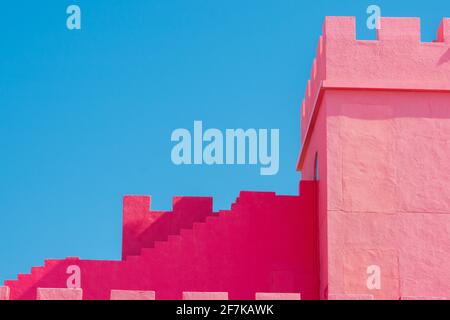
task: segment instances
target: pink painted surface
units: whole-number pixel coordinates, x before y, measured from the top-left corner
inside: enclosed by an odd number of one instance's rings
[[[352,298],[397,299],[404,297],[450,297],[450,90],[450,19],[443,19],[434,42],[424,43],[420,41],[420,21],[415,18],[382,18],[377,40],[355,40],[355,21],[354,17],[327,17],[319,43],[303,103],[300,122],[302,146],[296,169],[303,171],[299,196],[279,196],[272,193],[242,192],[230,209],[213,213],[211,197],[174,197],[172,211],[153,211],[150,206],[151,198],[144,196],[128,196],[124,198],[122,261],[101,261],[73,259],[47,260],[43,267],[33,267],[30,274],[19,274],[17,280],[6,281],[12,299],[36,299],[36,288],[64,288],[67,284],[67,267],[75,265],[80,268],[84,299],[110,299],[111,289],[155,291],[157,299],[181,299],[183,292],[229,292],[229,299],[254,299],[256,292],[300,292],[303,299],[348,299]],[[373,282],[371,267],[376,267],[378,281]]]
[[[355,40],[355,19],[351,17],[327,17],[324,26],[324,33],[319,43],[317,59],[313,66],[312,76],[307,88],[302,114],[302,148],[297,166],[305,179],[313,179],[316,155],[320,161],[320,178],[318,184],[317,201],[319,229],[320,267],[320,296],[325,299],[329,292],[337,292],[341,295],[363,294],[373,295],[375,299],[398,299],[402,296],[450,296],[450,147],[450,20],[445,18],[437,32],[437,41],[429,43],[420,42],[420,20],[413,18],[382,18],[377,41]],[[368,266],[380,267],[380,288],[368,288]]]
[[[328,297],[329,300],[374,300],[374,296],[369,294],[329,294]]]
[[[228,293],[226,292],[183,292],[183,300],[228,300]]]
[[[37,295],[36,300],[82,300],[83,296],[83,290],[81,289],[54,288],[37,288]]]
[[[10,291],[9,287],[5,286],[0,286],[0,300],[9,300],[10,298]]]
[[[142,248],[150,248],[154,246],[155,241],[162,241],[167,240],[168,235],[174,235],[178,234],[182,228],[191,228],[194,222],[201,222],[205,221],[206,217],[213,215],[212,204],[212,198],[208,197],[173,197],[173,211],[155,211],[151,210],[151,197],[147,196],[125,196],[123,203],[123,227],[122,258],[132,255],[139,255]]]
[[[450,58],[449,44],[450,40],[450,18],[443,19],[437,33],[437,41],[430,43],[420,43],[420,18],[381,18],[381,28],[378,32],[378,40],[356,40],[355,17],[326,17],[323,29],[323,34],[319,41],[316,57],[313,63],[310,80],[307,85],[301,113],[302,145],[307,147],[309,137],[313,129],[316,107],[326,89],[332,88],[357,90],[362,89],[413,90],[422,91],[426,90],[445,91],[450,91],[450,66],[448,62]],[[299,160],[298,168],[301,169],[305,153]]]
[[[402,297],[401,300],[449,300],[448,298],[444,297],[434,297],[426,296],[420,297],[416,296],[412,297],[411,296],[409,297]]]
[[[255,298],[255,300],[301,300],[301,294],[299,293],[256,293]]]
[[[400,295],[423,296],[447,296],[450,291],[450,247],[449,243],[450,221],[450,190],[447,185],[450,180],[450,150],[448,146],[450,139],[450,93],[367,91],[350,92],[346,91],[328,91],[323,101],[327,114],[327,135],[336,135],[335,144],[328,140],[327,150],[336,156],[328,159],[328,229],[329,275],[333,275],[333,279],[329,279],[330,290],[348,293],[355,292],[370,293],[379,299],[399,299]],[[366,288],[367,269],[369,265],[380,265],[382,289],[374,291]]]
[[[141,246],[139,255],[128,255],[123,261],[79,260],[74,258],[62,260],[47,260],[43,267],[33,268],[32,273],[22,275],[16,280],[5,282],[10,287],[12,299],[36,299],[36,287],[65,287],[68,278],[67,267],[75,265],[79,267],[84,299],[110,299],[111,290],[133,290],[156,291],[156,299],[182,299],[182,292],[228,292],[230,299],[254,299],[256,292],[301,292],[304,299],[318,299],[318,272],[317,251],[315,245],[316,233],[313,202],[314,182],[301,182],[301,196],[279,196],[274,193],[254,192],[242,192],[230,210],[212,213],[202,221],[173,228],[163,228],[156,241],[153,233],[148,243],[144,237],[137,247],[133,232],[142,233],[135,225],[126,224],[124,232],[132,242],[132,246],[124,242],[124,248],[137,248]],[[135,203],[134,208],[139,211],[139,205],[143,205],[149,216],[156,223],[153,213],[149,211],[147,199],[125,197],[124,221],[128,221],[129,203]],[[183,204],[188,212],[194,212],[197,205],[203,210],[202,197],[198,202],[191,199]],[[164,215],[173,215],[173,212],[161,213],[160,219],[164,219]],[[174,230],[179,230],[179,234],[169,234]],[[153,247],[145,247],[153,240]],[[168,220],[177,224],[179,220]]]
[[[149,291],[129,290],[111,290],[110,300],[155,300],[155,292],[153,291]]]

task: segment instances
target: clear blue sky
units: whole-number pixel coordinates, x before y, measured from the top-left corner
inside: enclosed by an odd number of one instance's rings
[[[333,1],[267,0],[187,1],[161,0],[9,1],[1,2],[0,14],[0,281],[13,278],[20,272],[27,273],[33,265],[41,265],[44,259],[71,256],[96,259],[119,259],[121,247],[121,203],[124,194],[152,194],[154,209],[170,209],[172,195],[214,195],[215,209],[228,208],[240,190],[268,190],[283,194],[295,194],[300,176],[294,169],[299,147],[299,109],[325,15],[352,15],[357,17],[358,38],[374,39],[374,32],[365,28],[366,9],[369,4],[380,4],[383,16],[421,16],[423,40],[431,41],[442,16],[450,15],[450,1]],[[280,128],[280,170],[277,176],[260,176],[258,166],[174,166],[170,158],[172,129],[192,127],[194,120],[202,120],[206,127],[227,128]],[[66,6],[78,4],[82,11],[82,31],[69,31],[66,27]]]

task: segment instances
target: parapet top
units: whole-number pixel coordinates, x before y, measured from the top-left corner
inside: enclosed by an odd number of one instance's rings
[[[401,17],[381,17],[378,30],[377,28],[377,41],[390,40],[400,40],[398,41],[410,40],[420,42],[421,36],[420,18],[416,17],[409,17],[405,18]],[[323,26],[323,35],[325,39],[346,40],[356,40],[356,28],[355,17],[326,17]],[[437,31],[436,40],[433,42],[443,42],[450,43],[450,18],[443,18]]]
[[[317,104],[323,92],[328,89],[344,89],[353,90],[360,89],[426,91],[435,91],[450,92],[450,18],[443,18],[437,31],[436,41],[430,42],[421,42],[420,18],[380,18],[377,40],[356,40],[356,17],[326,17],[323,27],[323,34],[319,40],[316,57],[313,63],[310,79],[307,84],[301,112],[302,146],[307,143],[308,132],[314,120],[314,112]],[[301,158],[296,168],[301,169]]]
[[[323,27],[323,35],[320,39],[316,58],[312,66],[311,79],[308,83],[305,98],[306,103],[309,98],[315,98],[320,87],[354,88],[442,90],[450,90],[450,18],[443,19],[437,31],[437,39],[432,42],[421,42],[420,23],[420,18],[380,18],[380,27],[377,31],[377,40],[356,40],[355,17],[326,17]]]

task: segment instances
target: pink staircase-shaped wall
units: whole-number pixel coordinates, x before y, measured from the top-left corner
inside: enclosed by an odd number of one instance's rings
[[[37,292],[42,297],[81,297],[77,291],[58,291],[53,288],[67,288],[68,279],[73,275],[67,272],[75,266],[79,273],[83,299],[98,299],[107,300],[111,298],[139,297],[129,291],[139,291],[154,292],[155,299],[181,299],[196,296],[216,297],[218,293],[231,299],[254,299],[258,292],[281,294],[292,293],[307,299],[318,299],[318,274],[314,204],[314,182],[301,182],[301,196],[279,196],[274,193],[252,192],[242,192],[230,210],[212,213],[212,200],[208,198],[176,198],[173,212],[154,212],[150,210],[150,197],[124,197],[123,261],[99,261],[70,258],[62,260],[47,260],[43,267],[33,267],[31,274],[20,274],[17,280],[6,281],[5,285],[10,288],[10,299],[37,299]]]

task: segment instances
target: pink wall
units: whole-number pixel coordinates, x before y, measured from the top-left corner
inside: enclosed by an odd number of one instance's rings
[[[83,299],[110,299],[112,290],[131,290],[154,291],[156,299],[182,299],[183,292],[227,292],[230,299],[255,299],[256,293],[290,293],[301,294],[302,299],[318,299],[318,270],[316,242],[316,230],[314,213],[314,182],[303,182],[301,186],[302,196],[278,196],[274,193],[242,192],[231,210],[214,213],[202,220],[192,223],[189,218],[167,220],[174,225],[156,230],[146,241],[141,235],[146,235],[145,228],[139,228],[134,224],[124,224],[125,239],[124,248],[137,248],[135,239],[141,239],[139,253],[125,256],[123,261],[102,261],[71,259],[46,261],[45,266],[34,268],[32,273],[20,275],[17,281],[6,281],[6,285],[10,287],[11,299],[35,299],[37,288],[65,288],[70,275],[67,271],[68,266],[78,266],[80,271],[80,284],[83,291]],[[149,197],[126,197],[124,203],[124,219],[129,223],[134,211],[142,220],[146,217],[153,222],[146,227],[151,227],[161,218],[165,227],[167,216],[174,217],[183,210],[187,212],[202,211],[204,201],[212,205],[210,200],[188,198],[183,206],[179,203],[177,208],[180,212],[164,212],[156,219],[154,212],[149,211]],[[163,233],[166,231],[176,231],[173,235]],[[130,239],[132,246],[127,245],[126,239]]]
[[[382,18],[377,41],[361,41],[355,39],[355,19],[351,17],[327,17],[324,26],[324,33],[319,42],[318,56],[313,65],[312,76],[306,91],[302,114],[302,149],[297,166],[307,180],[313,177],[315,154],[319,153],[320,164],[319,201],[321,297],[328,292],[331,297],[373,297],[377,299],[398,299],[402,297],[450,297],[450,187],[450,78],[450,20],[445,18],[437,32],[437,41],[423,44],[420,40],[420,20],[415,18]],[[381,289],[367,289],[368,266],[379,266],[381,273]]]
[[[371,293],[377,298],[397,299],[403,296],[450,296],[450,189],[448,185],[450,177],[450,93],[367,91],[330,91],[326,93],[325,107],[328,112],[328,135],[334,134],[337,138],[333,142],[328,140],[328,152],[334,155],[329,161],[328,223],[330,286],[330,292],[341,293]],[[369,265],[378,265],[381,269],[381,290],[368,290],[366,284],[367,275],[366,270]]]
[[[309,143],[307,155],[306,155],[302,172],[302,181],[316,181],[316,160],[318,165],[318,179],[315,183],[314,210],[310,213],[314,215],[318,225],[318,238],[316,241],[316,245],[319,257],[319,268],[320,280],[319,289],[321,298],[326,298],[328,279],[328,247],[327,206],[327,161],[328,155],[327,151],[326,120],[326,109],[318,110],[318,115],[314,125],[314,129]]]
[[[168,235],[174,235],[179,234],[182,228],[191,228],[194,222],[201,222],[205,221],[206,217],[214,215],[212,205],[214,200],[210,197],[174,197],[172,211],[155,211],[151,210],[151,196],[125,196],[123,202],[122,246],[122,259],[129,255],[139,255],[142,248],[149,248],[154,246],[154,242],[167,240]]]

